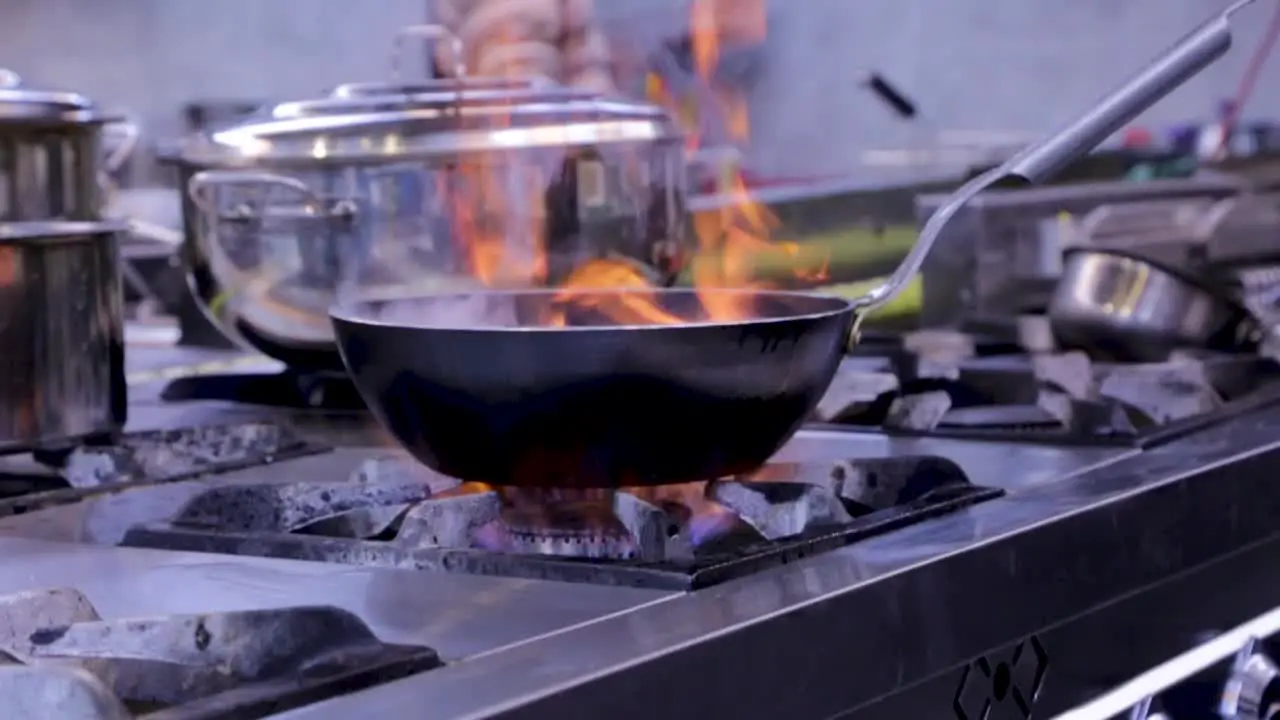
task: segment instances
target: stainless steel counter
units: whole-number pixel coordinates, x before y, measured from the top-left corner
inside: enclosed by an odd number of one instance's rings
[[[0,537],[0,595],[36,588],[73,587],[83,592],[104,617],[114,618],[176,613],[201,613],[307,605],[335,605],[359,615],[384,641],[427,645],[437,650],[445,661],[478,656],[593,620],[671,598],[675,594],[652,590],[574,585],[569,593],[561,584],[479,576],[440,576],[406,571],[259,558],[69,544]]]
[[[353,716],[398,716],[416,708],[432,708],[432,716],[452,718],[633,717],[832,717],[881,702],[931,678],[951,673],[947,691],[922,717],[949,717],[970,662],[1132,595],[1156,591],[1162,584],[1273,538],[1280,501],[1269,478],[1280,451],[1280,412],[1253,414],[1160,448],[1114,460],[1071,478],[1023,486],[1005,498],[781,568],[602,619],[462,663],[284,715],[291,720]],[[1034,469],[1014,461],[986,466],[987,478],[1008,472],[1008,480]],[[1063,664],[1109,666],[1108,657],[1060,657]],[[1264,607],[1280,602],[1278,587],[1256,600]],[[998,694],[999,681],[987,678],[982,692]],[[1092,651],[1110,644],[1104,627]]]
[[[1280,502],[1270,479],[1280,453],[1280,410],[1252,413],[1148,451],[1068,448],[805,431],[783,450],[779,459],[934,454],[954,459],[977,483],[1007,488],[1007,496],[844,548],[703,590],[684,593],[146,550],[1,539],[0,591],[50,584],[78,586],[107,615],[205,611],[305,603],[331,603],[360,614],[385,640],[426,643],[451,664],[396,682],[285,714],[290,720],[422,714],[443,718],[650,717],[952,717],[963,692],[986,692],[987,702],[1009,702],[1010,666],[1016,687],[1033,637],[1061,676],[1092,684],[1137,673],[1159,648],[1189,640],[1182,634],[1237,622],[1280,602],[1280,575],[1271,571],[1280,540],[1274,530]],[[108,543],[133,524],[167,517],[187,498],[209,484],[277,480],[344,471],[378,446],[378,433],[364,431],[362,446],[260,468],[125,493],[0,521],[0,533]],[[149,385],[134,392],[134,425],[148,427],[282,417],[286,414],[217,403],[164,404]],[[349,438],[353,430],[310,416],[286,415],[319,439]],[[1072,705],[1079,697],[1054,697],[1052,681],[1036,706],[1037,714]],[[1006,667],[1002,698],[994,671]],[[1232,582],[1250,591],[1221,593]],[[981,666],[990,672],[979,682],[972,680]]]

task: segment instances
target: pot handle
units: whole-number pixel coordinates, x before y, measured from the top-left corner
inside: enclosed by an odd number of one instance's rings
[[[211,192],[220,187],[273,188],[287,190],[302,200],[306,214],[317,216],[328,215],[349,216],[355,214],[355,204],[347,199],[326,205],[325,201],[306,184],[295,178],[263,171],[247,170],[209,170],[195,173],[187,182],[187,195],[202,212],[216,216],[218,211]]]
[[[1067,165],[1091,151],[1113,133],[1222,56],[1232,46],[1230,16],[1255,0],[1239,0],[1172,46],[1129,80],[1096,103],[1074,121],[1040,141],[1032,144],[1001,165],[965,183],[945,200],[925,223],[914,246],[886,282],[852,301],[856,316],[850,340],[856,342],[860,324],[869,312],[893,300],[919,271],[924,260],[951,219],[970,201],[985,190],[1011,182],[1015,185],[1038,184],[1054,176]]]
[[[405,26],[397,31],[392,41],[391,68],[393,78],[398,80],[402,78],[403,63],[406,46],[411,40],[420,40],[431,48],[440,42],[449,45],[450,67],[440,67],[441,71],[456,78],[461,78],[467,75],[465,48],[461,40],[444,26],[431,24]]]
[[[106,156],[103,162],[104,172],[109,173],[114,173],[118,171],[126,164],[137,148],[141,135],[140,127],[137,122],[129,118],[124,118],[106,125],[107,130],[118,135],[120,139],[116,148]]]

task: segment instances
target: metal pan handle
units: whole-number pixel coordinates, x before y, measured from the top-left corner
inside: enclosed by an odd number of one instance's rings
[[[137,148],[141,137],[141,130],[137,122],[129,118],[124,118],[106,126],[107,131],[118,137],[118,143],[112,151],[106,157],[103,162],[104,172],[111,173],[118,172],[128,161]]]
[[[920,269],[923,262],[948,223],[964,205],[985,190],[1013,181],[1018,184],[1038,184],[1052,177],[1072,162],[1088,153],[1112,134],[1223,55],[1231,45],[1230,16],[1255,0],[1241,0],[1186,36],[1126,82],[1099,101],[1078,118],[1041,141],[1032,144],[1001,165],[965,183],[941,204],[924,225],[914,246],[886,282],[853,301],[858,320],[854,325],[854,341],[861,320],[869,312],[894,299]]]
[[[393,79],[401,80],[406,46],[412,40],[419,40],[432,49],[438,44],[443,43],[449,45],[449,67],[440,67],[441,71],[455,78],[464,78],[467,74],[465,48],[460,38],[443,26],[431,24],[405,26],[396,32],[392,42],[391,67]]]
[[[244,170],[210,170],[196,173],[187,183],[187,194],[194,204],[204,213],[217,217],[219,209],[213,199],[213,193],[216,189],[229,187],[256,188],[275,188],[289,191],[303,202],[302,213],[308,216],[329,216],[349,217],[356,213],[355,202],[347,200],[329,204],[303,182],[294,178],[264,171]]]

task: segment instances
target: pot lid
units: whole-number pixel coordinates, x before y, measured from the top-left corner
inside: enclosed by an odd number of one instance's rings
[[[465,91],[512,90],[525,90],[556,87],[556,83],[547,78],[536,76],[504,78],[498,77],[466,76],[467,77],[432,79],[402,82],[398,81],[364,82],[345,83],[334,88],[330,94],[330,98],[354,98],[381,95],[413,95],[429,93]]]
[[[475,152],[676,140],[681,136],[670,115],[655,106],[599,97],[582,91],[554,88],[546,89],[473,91],[336,98],[286,103],[267,108],[237,124],[184,141],[181,157],[196,164],[234,165],[263,160],[289,163],[376,162],[398,159],[426,159]]]
[[[393,92],[389,84],[385,91],[354,95],[332,95],[323,98],[284,102],[271,107],[265,115],[278,119],[324,116],[355,116],[372,113],[388,113],[436,110],[454,113],[461,108],[492,107],[496,105],[512,106],[533,103],[554,103],[595,98],[598,94],[552,85],[537,87],[516,85],[469,88],[464,86],[461,90],[456,83],[450,83],[448,88],[424,85],[424,90],[416,92]]]
[[[87,97],[73,92],[36,88],[24,82],[21,77],[12,71],[0,67],[0,123],[13,121],[30,122],[89,122],[105,120],[96,104]]]

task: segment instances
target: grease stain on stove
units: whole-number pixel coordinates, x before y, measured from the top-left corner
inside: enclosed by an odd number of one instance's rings
[[[29,635],[29,640],[33,645],[42,646],[50,645],[55,643],[63,637],[68,631],[70,626],[65,625],[39,629],[33,632]]]
[[[996,717],[1029,719],[1045,680],[1049,664],[1048,654],[1038,637],[1032,636],[1013,646],[1010,650],[979,657],[964,668],[953,701],[953,710],[957,720],[985,720]]]
[[[194,634],[194,639],[196,650],[205,651],[210,647],[212,639],[212,635],[206,626],[206,621],[204,617],[199,617],[196,622]]]

